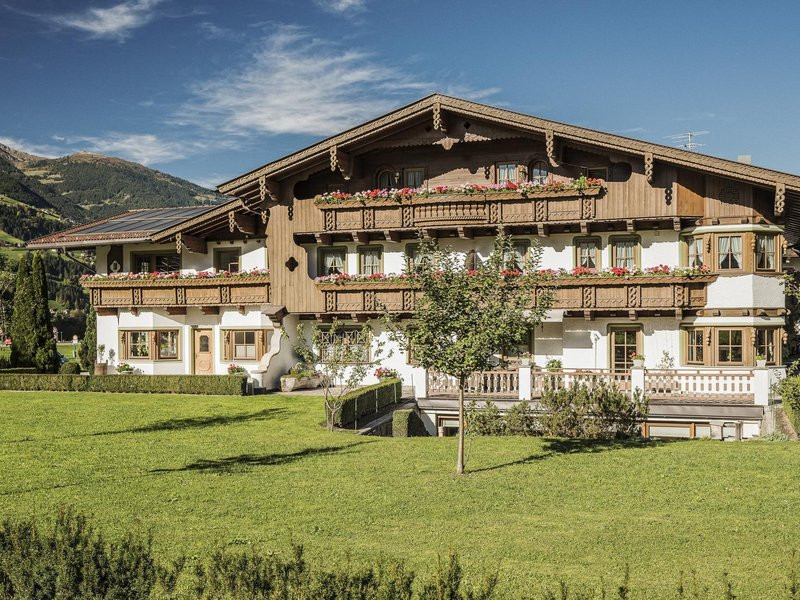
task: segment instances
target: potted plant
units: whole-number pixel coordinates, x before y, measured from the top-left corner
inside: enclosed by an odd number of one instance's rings
[[[531,365],[531,354],[528,352],[524,352],[520,357],[520,366],[525,367],[530,367]]]
[[[228,366],[227,371],[229,375],[247,375],[248,373],[246,369],[242,366],[233,363]]]
[[[319,387],[322,382],[321,376],[315,370],[304,363],[300,362],[295,365],[289,372],[280,378],[280,386],[282,392],[289,392],[300,389],[313,389]]]
[[[383,367],[379,367],[375,370],[374,375],[378,378],[379,382],[387,379],[396,379],[400,377],[397,371],[393,369]]]
[[[562,362],[560,359],[550,358],[546,363],[545,367],[548,372],[559,372],[562,368]]]
[[[118,364],[116,369],[117,373],[123,375],[130,374],[134,373],[135,369],[130,364],[122,362]]]
[[[757,354],[755,358],[756,360],[756,367],[759,368],[766,368],[766,356],[759,354]]]
[[[106,345],[100,344],[97,349],[97,357],[94,372],[95,375],[107,375],[108,366],[105,360],[104,361]]]
[[[631,357],[633,361],[633,366],[636,368],[642,368],[644,367],[644,363],[645,357],[641,354],[635,353],[631,355]]]

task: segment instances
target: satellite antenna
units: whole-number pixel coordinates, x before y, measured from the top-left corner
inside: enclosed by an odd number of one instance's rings
[[[711,132],[704,130],[702,131],[693,131],[667,136],[665,136],[665,139],[669,139],[679,147],[692,151],[693,151],[700,147],[705,146],[705,144],[695,142],[694,139],[697,136],[704,135]]]

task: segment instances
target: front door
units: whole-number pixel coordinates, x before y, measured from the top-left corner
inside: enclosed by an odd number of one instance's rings
[[[194,374],[214,374],[213,339],[212,330],[199,329],[194,331]]]

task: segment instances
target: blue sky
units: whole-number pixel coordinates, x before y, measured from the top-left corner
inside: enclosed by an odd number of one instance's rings
[[[800,3],[738,2],[592,2],[380,0],[0,0],[0,141],[34,153],[55,156],[86,150],[123,157],[210,186],[436,90],[557,120],[667,144],[666,136],[690,130],[709,130],[699,151],[729,158],[751,153],[755,164],[800,174],[800,120],[797,107],[800,94],[800,37],[796,33]]]

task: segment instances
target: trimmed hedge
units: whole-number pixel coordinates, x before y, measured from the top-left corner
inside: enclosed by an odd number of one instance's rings
[[[17,367],[15,368],[8,368],[0,369],[0,375],[7,374],[34,374],[38,372],[38,369],[35,367]]]
[[[75,375],[81,373],[81,369],[80,364],[76,361],[69,361],[62,364],[59,370],[59,374]]]
[[[800,377],[796,376],[783,378],[779,385],[783,408],[785,412],[796,432],[800,433]]]
[[[392,437],[411,437],[428,436],[428,433],[417,411],[413,409],[400,409],[393,412],[392,427]]]
[[[219,395],[245,395],[247,391],[247,377],[235,375],[104,375],[94,376],[61,374],[57,375],[23,374],[0,374],[0,390],[43,391],[83,391],[125,393],[169,393]]]
[[[338,413],[334,422],[336,426],[356,428],[363,417],[376,414],[384,408],[401,400],[402,394],[402,382],[398,379],[390,379],[376,384],[359,389],[346,395],[341,409]]]

